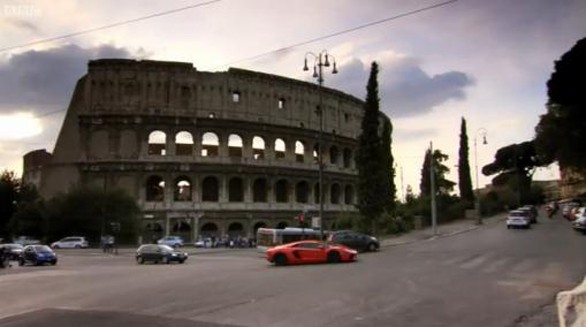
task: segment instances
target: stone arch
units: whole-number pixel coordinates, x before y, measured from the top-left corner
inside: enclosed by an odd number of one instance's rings
[[[235,134],[230,134],[228,138],[228,152],[230,157],[242,157],[243,153],[243,143],[242,139],[239,135]]]
[[[320,186],[319,182],[314,184],[314,203],[320,204]]]
[[[344,199],[344,203],[347,204],[353,204],[354,202],[354,189],[352,185],[347,185],[345,186]]]
[[[228,191],[229,198],[229,202],[242,202],[244,199],[244,191],[243,182],[242,178],[238,177],[234,177],[229,180]]]
[[[284,159],[285,157],[286,149],[286,145],[283,139],[279,138],[277,138],[274,143],[274,147],[275,157],[277,159]]]
[[[329,151],[330,161],[331,164],[335,165],[338,163],[339,155],[339,151],[337,147],[335,146],[331,146]]]
[[[340,192],[341,192],[339,184],[335,183],[331,185],[330,190],[330,202],[333,204],[339,204],[340,202]]]
[[[175,154],[180,156],[183,155],[189,156],[193,154],[193,149],[194,143],[192,134],[186,131],[179,131],[175,136]]]
[[[213,176],[208,176],[203,179],[201,187],[202,201],[213,202],[219,202],[219,183],[217,178]]]
[[[309,187],[307,182],[305,181],[301,181],[296,184],[295,191],[296,202],[301,203],[306,203],[308,202],[309,194]]]
[[[280,179],[275,185],[275,201],[281,203],[288,202],[289,194],[288,185],[289,187],[287,180],[283,179]]]
[[[160,155],[162,156],[166,155],[166,135],[163,131],[155,130],[150,133],[148,137],[148,155]]]
[[[305,150],[305,146],[302,141],[297,140],[295,143],[295,154],[296,162],[304,162]]]
[[[265,153],[266,149],[265,145],[265,141],[262,137],[258,136],[254,136],[252,142],[253,154],[253,158],[256,159],[264,159],[265,157]]]
[[[258,178],[254,181],[253,186],[253,202],[267,202],[267,180],[264,178]]]
[[[282,221],[278,223],[276,227],[278,229],[284,229],[288,227],[288,223],[284,221]]]
[[[171,230],[174,233],[187,233],[191,232],[191,224],[187,221],[183,219],[176,219],[173,224]]]
[[[255,235],[259,228],[265,228],[269,225],[263,221],[258,221],[260,222],[256,222],[253,226],[254,234]]]
[[[149,176],[146,182],[146,201],[163,201],[165,194],[165,183],[162,177],[157,175]]]
[[[229,224],[227,233],[228,233],[229,236],[233,238],[239,236],[244,236],[244,227],[242,223],[238,222],[233,222]]]
[[[345,148],[343,152],[343,164],[344,168],[349,168],[351,167],[352,157],[352,152],[349,148]]]
[[[218,156],[219,152],[219,139],[218,135],[213,132],[207,132],[202,135],[201,145],[202,144],[201,156],[204,157],[214,157]]]
[[[313,157],[314,164],[319,162],[319,143],[316,143],[314,146],[312,153]]]
[[[203,224],[200,230],[200,234],[204,237],[212,237],[210,236],[218,237],[219,232],[218,227],[215,223],[211,222],[208,222]]]
[[[120,134],[120,140],[119,153],[122,158],[129,158],[137,156],[137,145],[136,132],[133,130],[123,130]]]
[[[192,201],[192,184],[190,178],[186,176],[180,176],[175,179],[174,188],[174,201]]]

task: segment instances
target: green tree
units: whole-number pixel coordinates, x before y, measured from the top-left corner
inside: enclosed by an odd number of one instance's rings
[[[541,116],[538,124],[535,129],[536,133],[535,141],[537,150],[541,160],[545,165],[557,160],[561,167],[570,167],[582,172],[586,170],[586,53],[586,38],[579,41],[555,63],[554,70],[547,84],[548,93],[547,112]]]
[[[391,120],[385,117],[383,121],[383,128],[381,140],[382,146],[382,165],[383,173],[385,174],[383,182],[383,197],[385,201],[384,208],[386,212],[393,213],[396,208],[396,187],[394,181],[395,174],[394,161],[392,153],[392,125]]]
[[[47,208],[49,224],[49,238],[56,239],[70,235],[80,235],[88,237],[91,241],[98,241],[101,235],[115,233],[119,242],[134,242],[139,232],[139,226],[138,215],[140,210],[134,199],[122,190],[111,190],[107,191],[82,187],[77,187],[64,194],[56,196],[47,203]],[[112,229],[112,223],[119,223],[121,228],[119,232]]]
[[[501,148],[496,152],[494,161],[482,168],[482,173],[487,176],[498,174],[492,181],[492,184],[496,186],[507,186],[517,194],[517,204],[521,204],[529,194],[532,177],[536,167],[543,165],[537,154],[534,141],[527,141],[519,144],[512,144]]]
[[[436,196],[449,194],[453,190],[455,183],[447,179],[446,176],[450,170],[444,163],[450,157],[437,149],[433,151],[433,157],[429,148],[427,149],[424,158],[424,162],[421,170],[420,191],[421,195],[428,197],[431,195],[431,178],[430,174],[431,164],[431,160],[433,160],[435,189]]]
[[[8,229],[12,235],[25,235],[33,237],[37,239],[42,239],[46,237],[47,229],[47,225],[44,213],[43,201],[42,201],[35,186],[30,184],[22,184],[19,189],[16,204],[17,209],[9,221]]]
[[[461,123],[460,140],[459,151],[458,174],[458,184],[460,193],[460,197],[469,204],[472,204],[474,201],[474,195],[473,191],[470,171],[469,158],[469,152],[467,130],[466,121],[462,116]]]
[[[382,168],[381,139],[379,135],[379,121],[380,115],[379,106],[378,83],[377,79],[378,71],[378,64],[373,61],[367,87],[367,93],[361,127],[361,133],[358,140],[359,146],[356,156],[356,163],[358,171],[358,184],[357,188],[358,202],[357,206],[362,216],[364,217],[366,225],[370,226],[371,233],[375,233],[375,222],[384,210],[385,200],[381,195],[384,192],[383,187],[384,176]]]
[[[13,171],[4,170],[0,175],[0,238],[4,238],[8,239],[10,236],[8,225],[11,218],[16,211],[17,206],[18,194],[20,186],[20,180],[18,179]]]

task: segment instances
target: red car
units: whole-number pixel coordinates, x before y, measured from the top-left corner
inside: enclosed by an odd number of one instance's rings
[[[355,261],[357,257],[357,251],[342,245],[332,244],[328,244],[314,240],[304,240],[270,248],[266,252],[267,260],[272,263],[279,266],[290,264],[319,263],[334,263]]]

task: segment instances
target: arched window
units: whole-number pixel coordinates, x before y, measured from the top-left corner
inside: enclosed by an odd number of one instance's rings
[[[277,138],[274,145],[275,157],[277,159],[283,159],[285,158],[285,154],[286,148],[285,143],[282,139],[278,138]]]
[[[243,231],[244,229],[242,224],[238,222],[233,222],[235,223],[231,223],[228,227],[228,232],[229,236],[233,238],[239,236],[243,236]]]
[[[351,166],[352,156],[352,152],[350,149],[346,148],[345,148],[343,152],[344,169],[345,168],[350,168]]]
[[[330,155],[330,162],[331,164],[336,165],[338,162],[339,152],[337,147],[336,146],[332,146],[330,149],[329,153]]]
[[[186,221],[182,219],[178,219],[173,223],[172,228],[172,232],[175,233],[187,233],[191,231],[191,226],[188,221]]]
[[[276,183],[275,188],[275,201],[281,203],[288,202],[288,196],[289,198],[288,189],[288,184],[286,180],[282,179]]]
[[[155,176],[151,176],[147,179],[146,190],[146,201],[163,201],[164,197],[165,183],[163,179],[159,176],[153,175]]]
[[[202,201],[215,202],[217,202],[219,198],[219,184],[217,178],[216,178],[212,176],[207,176],[202,182],[202,192],[201,190],[202,197]]]
[[[253,139],[252,143],[253,153],[253,158],[256,159],[264,159],[265,157],[265,142],[263,138],[259,136],[254,136]]]
[[[243,200],[243,182],[241,178],[236,177],[229,180],[229,201],[232,202],[242,202]]]
[[[256,235],[257,230],[260,228],[266,228],[268,225],[264,222],[260,221],[262,222],[258,222],[254,224],[253,228],[254,230],[254,234]]]
[[[277,229],[284,229],[288,227],[288,223],[283,221],[281,223],[280,221],[277,225]]]
[[[318,183],[316,183],[314,187],[314,203],[320,203],[320,184]]]
[[[203,237],[218,236],[218,228],[216,224],[215,223],[207,222],[209,223],[205,223],[201,228],[200,232]]]
[[[239,135],[235,134],[231,134],[228,138],[228,148],[229,156],[232,157],[242,157],[243,148],[243,144],[242,139]]]
[[[259,178],[254,181],[253,188],[253,202],[267,202],[267,184],[266,179],[263,178]]]
[[[178,155],[188,155],[186,156],[192,155],[193,151],[193,144],[194,146],[193,138],[191,133],[185,131],[181,131],[175,135],[175,154]]]
[[[301,203],[306,203],[308,202],[308,198],[309,188],[308,183],[304,181],[301,181],[297,183],[295,190],[296,198],[296,202]]]
[[[354,190],[352,185],[346,185],[344,195],[345,200],[345,204],[353,204],[354,202]]]
[[[304,162],[305,148],[304,144],[300,141],[296,141],[295,146],[295,152],[296,162]]]
[[[331,186],[330,195],[330,199],[332,204],[339,204],[340,202],[340,188],[339,184],[336,183]]]
[[[174,199],[176,201],[191,201],[192,188],[191,187],[191,182],[189,178],[185,176],[180,176],[175,180]]]
[[[219,139],[217,135],[212,132],[208,132],[202,135],[202,149],[201,156],[203,157],[210,156],[208,157],[213,157],[218,156],[219,150]]]
[[[166,155],[166,134],[161,131],[157,130],[149,133],[148,144],[148,155],[159,155],[163,156]]]
[[[313,157],[314,163],[318,163],[319,161],[319,145],[320,144],[316,143],[313,150]]]

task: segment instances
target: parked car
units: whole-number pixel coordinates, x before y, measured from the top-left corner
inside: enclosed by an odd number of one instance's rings
[[[155,263],[160,263],[168,264],[173,261],[179,262],[181,264],[185,262],[188,258],[188,254],[184,252],[178,251],[168,245],[162,244],[146,244],[141,246],[137,249],[135,258],[138,264],[142,264],[149,261]]]
[[[286,244],[270,248],[266,252],[266,260],[279,266],[290,264],[325,263],[351,262],[356,260],[357,256],[357,251],[342,245],[325,243],[315,240],[305,240]]]
[[[376,251],[380,248],[380,244],[376,237],[349,230],[343,230],[341,231],[337,231],[330,233],[328,237],[328,241],[336,244],[340,244],[359,251],[369,251],[371,252]]]
[[[55,249],[66,248],[87,248],[89,244],[85,237],[77,236],[69,236],[71,237],[66,237],[61,239],[58,241],[51,244],[51,247]]]
[[[9,260],[18,261],[22,253],[24,247],[19,244],[13,243],[11,244],[0,244],[0,248],[4,248],[4,253],[7,259]]]
[[[47,263],[54,265],[57,263],[58,259],[57,255],[49,246],[45,245],[29,245],[24,248],[22,254],[19,260],[19,265],[24,265],[28,263],[35,265],[41,265]]]
[[[167,245],[175,248],[177,247],[181,247],[185,244],[182,238],[178,236],[165,236],[157,241],[157,244],[162,245]]]
[[[508,229],[513,228],[521,227],[527,229],[531,227],[530,219],[531,220],[530,214],[528,210],[512,210],[514,211],[510,211],[507,218],[506,223]]]
[[[584,234],[586,234],[586,207],[580,207],[575,217],[575,219],[572,223],[572,226],[574,230],[582,232]]]
[[[538,212],[537,208],[533,205],[526,205],[521,207],[517,210],[527,210],[529,213],[530,219],[530,223],[537,223]]]
[[[579,203],[575,202],[571,202],[563,204],[562,209],[562,216],[567,219],[570,220],[572,220],[572,210],[579,207],[580,205]]]

